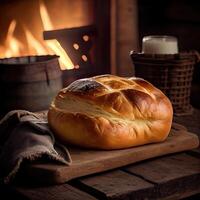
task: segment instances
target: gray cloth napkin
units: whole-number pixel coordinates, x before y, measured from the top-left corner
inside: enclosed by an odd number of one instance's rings
[[[66,165],[70,165],[72,161],[69,153],[65,146],[57,143],[52,132],[49,128],[46,116],[45,114],[37,114],[23,110],[15,110],[8,113],[0,122],[0,181],[3,181],[4,183],[8,183],[14,178],[16,174],[19,170],[22,163],[25,160],[33,161],[44,156],[47,156],[49,160],[58,161],[58,162]]]

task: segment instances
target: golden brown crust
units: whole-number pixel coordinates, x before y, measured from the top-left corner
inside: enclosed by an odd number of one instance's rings
[[[77,80],[59,92],[52,103],[49,110],[48,115],[49,124],[54,131],[57,137],[66,143],[69,143],[89,148],[108,149],[119,149],[156,142],[161,142],[168,136],[171,126],[173,113],[171,104],[167,97],[162,92],[146,81],[142,79],[133,77],[131,78],[126,78],[110,75],[103,75],[90,78]]]

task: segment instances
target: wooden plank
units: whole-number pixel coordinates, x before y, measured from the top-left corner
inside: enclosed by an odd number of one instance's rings
[[[161,198],[165,197],[179,193],[200,193],[200,159],[191,156],[184,153],[180,154],[172,155],[165,157],[155,159],[150,161],[137,164],[130,166],[125,168],[125,171],[141,177],[146,180],[156,184],[155,191],[149,198]]]
[[[134,199],[144,199],[145,195],[146,195],[152,192],[154,185],[136,176],[132,175],[129,174],[119,170],[114,170],[116,171],[111,171],[106,173],[102,173],[97,175],[95,175],[77,180],[76,180],[74,184],[78,187],[97,197],[99,199],[132,199],[134,196]]]
[[[200,139],[200,110],[195,108],[193,109],[193,113],[192,115],[178,116],[180,117],[174,116],[173,121],[177,123],[181,124],[186,127],[187,127],[188,131],[195,133],[199,136]]]
[[[159,156],[191,149],[198,147],[199,143],[198,137],[194,134],[188,133],[184,130],[181,130],[179,126],[174,125],[170,135],[165,142],[154,144],[150,144],[132,148],[120,150],[104,151],[90,150],[74,148],[69,149],[73,162],[71,166],[60,165],[56,164],[49,163],[37,163],[27,166],[25,170],[26,176],[37,181],[49,183],[63,183],[71,179],[112,169],[123,166],[143,160]]]
[[[31,200],[77,200],[84,199],[91,200],[95,200],[96,198],[71,186],[67,184],[62,184],[64,185],[47,186],[43,187],[15,187],[14,190],[18,192],[25,197]]]
[[[199,191],[193,190],[191,191],[184,191],[178,192],[172,195],[166,196],[168,197],[160,198],[158,199],[160,200],[179,200],[177,199],[186,200],[199,200],[200,198],[200,196]]]
[[[195,157],[200,158],[200,148],[196,148],[198,149],[192,149],[194,150],[187,151],[187,155],[188,154]]]

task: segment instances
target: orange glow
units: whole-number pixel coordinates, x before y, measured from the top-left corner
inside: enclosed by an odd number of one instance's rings
[[[65,70],[63,69],[73,69],[74,67],[74,66],[71,60],[65,51],[61,46],[59,42],[56,40],[49,40],[48,42],[47,40],[47,45],[48,45],[50,49],[52,49],[55,53],[56,54],[60,56],[60,60],[59,58],[61,69]]]
[[[14,38],[14,33],[16,26],[17,22],[14,20],[12,20],[8,28],[7,37],[6,35],[5,44],[2,46],[0,46],[0,57],[11,57],[11,56],[20,54],[23,50],[24,47],[22,43],[15,37]]]
[[[61,69],[73,69],[74,67],[74,65],[71,60],[67,54],[61,46],[59,42],[56,40],[48,40],[46,42],[49,48],[58,55],[60,56],[60,59]],[[44,29],[45,30],[53,30],[54,28],[49,16],[46,8],[43,1],[40,1],[40,13]]]
[[[89,41],[89,36],[88,35],[84,35],[83,38],[83,39],[85,42]]]
[[[80,66],[79,65],[75,65],[74,67],[75,69],[79,69]]]
[[[82,55],[82,57],[83,61],[87,62],[87,60],[88,60],[86,55]]]
[[[47,53],[47,51],[43,45],[41,45],[41,43],[37,40],[36,40],[29,30],[25,28],[25,33],[28,45],[29,51],[30,52],[33,54],[39,55],[43,55]]]
[[[76,43],[73,44],[74,49],[78,50],[79,49],[79,45]]]
[[[65,51],[61,46],[59,42],[56,39],[52,40],[41,41],[35,37],[27,27],[23,26],[23,30],[27,44],[26,48],[24,44],[16,38],[15,34],[15,30],[17,26],[17,22],[16,20],[12,20],[8,28],[8,29],[5,41],[3,45],[0,45],[0,57],[3,58],[22,56],[29,55],[36,55],[55,54],[61,57],[59,59],[61,69],[71,69],[75,68],[75,67],[71,60]],[[42,22],[43,26],[43,30],[53,30],[54,28],[53,24],[52,23],[48,14],[48,12],[43,1],[40,1],[40,15]]]

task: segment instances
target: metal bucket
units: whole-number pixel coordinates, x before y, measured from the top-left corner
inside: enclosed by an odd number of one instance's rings
[[[16,109],[23,109],[31,111],[35,111],[46,110],[49,106],[52,99],[62,87],[62,75],[59,64],[58,60],[58,56],[54,55],[48,55],[44,56],[31,56],[11,58],[0,59],[0,116],[4,115],[8,111]]]

